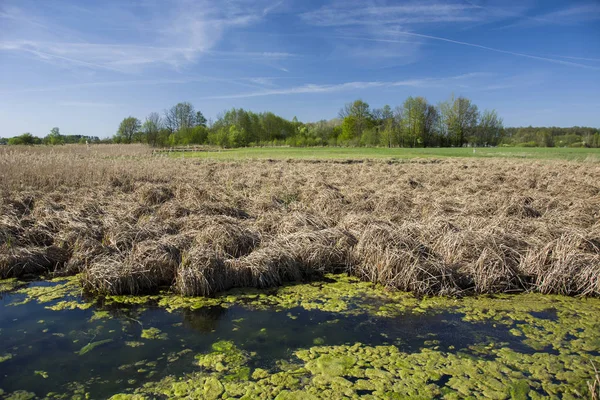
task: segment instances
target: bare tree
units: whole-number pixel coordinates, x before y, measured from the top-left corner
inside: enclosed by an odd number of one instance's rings
[[[165,111],[164,123],[166,128],[173,132],[179,132],[180,130],[190,128],[195,126],[196,118],[196,114],[193,105],[187,101],[176,105]]]
[[[145,121],[142,126],[142,130],[146,138],[146,141],[152,146],[156,146],[158,141],[159,132],[163,127],[163,123],[162,119],[158,113],[152,112],[147,116]]]

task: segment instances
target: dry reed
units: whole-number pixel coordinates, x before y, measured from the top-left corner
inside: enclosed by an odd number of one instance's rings
[[[326,272],[346,272],[391,288],[425,294],[470,294],[525,291],[591,296],[600,296],[600,165],[589,163],[478,159],[396,163],[376,162],[357,163],[262,161],[217,162],[155,157],[143,146],[68,146],[0,149],[0,277],[80,273],[84,288],[99,293],[149,293],[165,286],[182,295],[209,295],[233,287],[272,287],[287,281],[312,279]]]

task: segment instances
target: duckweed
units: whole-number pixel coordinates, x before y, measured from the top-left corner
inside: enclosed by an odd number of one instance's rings
[[[157,328],[151,327],[152,328],[144,329],[142,330],[141,337],[145,339],[156,340],[165,340],[168,338],[167,334],[162,332],[161,330]]]
[[[36,397],[35,393],[29,392],[23,390],[19,390],[7,395],[3,398],[6,400],[30,400],[36,398]]]
[[[126,346],[136,348],[134,347],[139,347],[144,345],[144,343],[143,342],[135,341],[126,341],[125,344]]]
[[[248,354],[242,351],[235,346],[233,342],[227,341],[220,341],[212,344],[212,352],[205,354],[199,354],[195,356],[197,365],[206,370],[221,373],[226,373],[228,380],[247,380],[250,374],[250,370],[245,365],[249,359]]]
[[[303,363],[289,370],[268,370],[257,368],[251,373],[236,380],[229,379],[231,371],[248,364],[251,358],[229,342],[218,342],[213,345],[213,352],[197,356],[198,363],[206,369],[179,378],[169,377],[136,390],[136,395],[150,398],[161,395],[171,398],[221,398],[237,397],[247,399],[318,399],[361,398],[372,399],[405,398],[439,398],[448,399],[471,398],[513,399],[570,398],[585,398],[587,394],[587,383],[592,377],[590,368],[581,357],[544,354],[522,354],[506,348],[492,350],[489,359],[478,359],[463,352],[449,353],[426,349],[416,353],[404,353],[395,346],[367,346],[360,343],[338,346],[318,346],[295,352],[295,356]]]
[[[54,303],[46,306],[45,308],[56,311],[64,310],[85,309],[90,308],[94,304],[84,301],[81,297],[81,289],[78,283],[78,276],[72,276],[74,277],[58,278],[48,281],[54,285],[42,286],[29,286],[23,287],[15,291],[15,293],[26,295],[24,299],[10,303],[14,306],[22,305],[34,301],[40,304]]]
[[[92,317],[88,320],[91,322],[99,320],[108,319],[110,318],[110,313],[107,311],[94,311]]]
[[[37,370],[33,372],[35,373],[33,374],[41,376],[42,378],[47,379],[48,377],[48,373],[45,371],[41,371]]]
[[[155,361],[144,360],[118,367],[122,371],[140,372],[139,378],[126,381],[131,385],[141,385],[131,393],[114,395],[112,399],[191,398],[291,399],[354,398],[379,399],[410,398],[436,398],[449,399],[472,398],[519,399],[563,398],[572,399],[589,397],[588,383],[594,379],[593,364],[600,365],[600,299],[584,299],[534,294],[484,296],[460,299],[446,298],[417,298],[410,294],[386,291],[376,285],[345,276],[329,275],[328,281],[286,286],[268,290],[232,290],[213,298],[187,298],[165,294],[139,297],[123,296],[106,298],[105,304],[126,305],[153,303],[170,311],[218,306],[226,308],[235,306],[255,310],[272,310],[284,312],[290,324],[300,323],[311,310],[330,313],[324,324],[336,323],[348,316],[367,316],[367,321],[390,321],[401,324],[404,315],[425,313],[451,319],[451,323],[488,329],[498,333],[491,336],[480,331],[467,343],[444,342],[444,337],[431,332],[423,335],[419,345],[411,348],[404,340],[383,329],[377,336],[385,338],[380,347],[361,343],[327,346],[334,338],[320,331],[308,337],[308,348],[292,349],[276,363],[268,363],[231,341],[221,340],[213,343],[209,351],[194,356],[195,372],[177,376],[170,376],[143,384],[157,370],[158,362],[173,363],[192,350],[176,351],[189,344],[183,343],[171,353],[164,353]],[[72,280],[54,282],[56,286],[16,289],[26,298],[22,302],[36,301],[50,307],[59,307],[71,303],[77,308],[94,304],[80,299]],[[167,340],[167,334],[157,328],[142,329],[141,339]],[[100,326],[73,336],[85,343],[100,332]],[[253,335],[266,339],[278,333],[277,327],[254,330]],[[113,339],[88,343],[77,352],[80,356]],[[112,318],[108,311],[94,311],[88,321],[97,321]],[[136,347],[144,345],[144,341],[124,341],[125,346]],[[0,362],[9,360],[13,354],[0,355]],[[244,327],[242,318],[230,320]]]
[[[0,280],[0,293],[6,293],[11,292],[20,287],[24,285],[26,285],[26,283],[18,280],[19,279],[14,278],[10,278],[8,279],[4,279]]]

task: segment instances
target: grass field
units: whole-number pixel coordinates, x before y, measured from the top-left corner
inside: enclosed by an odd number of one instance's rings
[[[317,147],[311,148],[276,147],[259,147],[255,148],[224,149],[193,152],[176,152],[168,153],[173,157],[197,158],[231,160],[256,159],[399,159],[426,158],[444,158],[453,157],[545,159],[584,161],[600,161],[600,149],[576,148],[519,148],[513,147],[493,148],[360,148]]]

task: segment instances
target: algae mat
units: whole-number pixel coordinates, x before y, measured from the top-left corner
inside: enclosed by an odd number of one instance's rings
[[[323,281],[285,286],[271,290],[232,290],[214,298],[188,298],[163,294],[154,296],[91,298],[82,297],[76,278],[36,282],[0,281],[0,397],[9,399],[76,398],[152,399],[156,398],[243,399],[440,398],[448,399],[469,398],[523,399],[550,398],[590,398],[589,386],[595,378],[594,365],[600,366],[600,300],[526,294],[459,299],[439,298],[417,298],[407,293],[389,292],[378,286],[343,276],[328,275]]]

